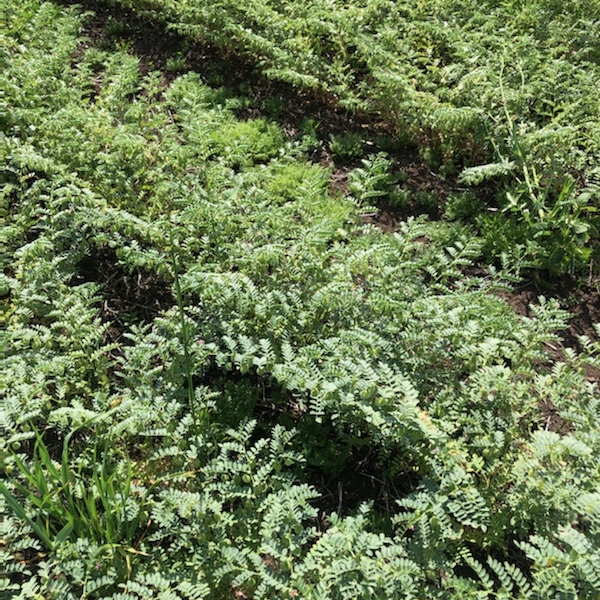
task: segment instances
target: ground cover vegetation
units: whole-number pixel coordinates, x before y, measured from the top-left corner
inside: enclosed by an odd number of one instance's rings
[[[570,317],[557,300],[539,295],[523,317],[506,300],[525,274],[553,284],[567,274],[596,286],[599,131],[598,3],[388,2],[122,2],[134,14],[183,35],[184,45],[207,44],[255,64],[252,74],[316,96],[352,121],[357,114],[385,125],[330,132],[311,114],[292,128],[282,121],[286,94],[269,97],[254,117],[252,82],[234,91],[220,84],[218,70],[205,74],[187,68],[187,52],[175,52],[158,71],[134,54],[118,8],[99,36],[84,35],[94,14],[42,0],[7,0],[3,44],[4,214],[2,467],[2,595],[17,599],[419,598],[592,598],[600,591],[599,327],[566,348],[559,335]],[[402,168],[401,149],[412,148],[450,191],[445,197],[411,187],[412,170]],[[393,229],[376,219],[386,211],[397,211]]]
[[[600,103],[597,98],[600,75],[600,6],[596,0],[513,2],[458,0],[411,1],[369,0],[354,2],[319,0],[309,2],[252,0],[242,3],[230,0],[191,1],[151,0],[122,0],[118,3],[144,11],[193,39],[252,56],[258,69],[272,79],[319,90],[347,108],[377,114],[396,128],[396,138],[418,143],[428,160],[446,174],[460,173],[465,184],[474,186],[490,180],[503,189],[499,197],[502,213],[479,215],[479,229],[494,233],[488,241],[489,251],[510,253],[557,272],[571,271],[588,261],[593,250],[588,243],[597,238],[600,172]],[[477,212],[479,206],[460,198],[458,212]]]

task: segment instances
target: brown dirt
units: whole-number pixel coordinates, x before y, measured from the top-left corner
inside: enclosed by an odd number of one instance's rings
[[[550,299],[558,300],[561,307],[571,313],[567,327],[560,332],[561,343],[557,346],[548,344],[549,353],[557,357],[564,357],[564,348],[572,348],[577,352],[582,352],[582,346],[578,338],[585,335],[593,341],[598,341],[598,336],[593,325],[600,323],[600,294],[594,282],[583,284],[565,276],[559,280],[554,279],[551,283],[541,283],[534,278],[525,282],[513,291],[499,293],[511,306],[517,314],[529,317],[534,316],[530,305],[537,304],[540,296]],[[595,380],[598,381],[599,371],[590,367],[590,371],[594,372]]]
[[[360,215],[363,223],[373,225],[385,233],[394,233],[398,231],[401,223],[405,218],[403,211],[383,208],[375,213],[364,213]]]
[[[99,314],[103,322],[111,322],[107,334],[107,342],[121,341],[122,334],[133,323],[149,323],[163,311],[173,306],[174,302],[170,284],[159,276],[138,267],[128,273],[119,263],[115,250],[106,246],[98,248],[92,247],[89,252],[78,264],[78,276],[75,283],[94,282],[101,285],[102,300],[99,310]]]
[[[571,432],[571,426],[569,422],[562,417],[552,402],[548,399],[543,399],[539,404],[540,411],[542,416],[542,426],[549,431],[551,431],[560,435],[566,435]]]

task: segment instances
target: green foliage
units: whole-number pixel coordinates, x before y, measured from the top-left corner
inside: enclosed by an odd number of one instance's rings
[[[277,125],[259,119],[253,121],[228,123],[221,126],[212,135],[215,151],[222,156],[225,160],[233,165],[238,165],[264,161],[277,155],[283,142],[283,135]]]
[[[364,111],[383,118],[399,131],[399,136],[419,143],[424,157],[444,174],[453,175],[463,170],[463,178],[472,183],[499,176],[514,200],[504,203],[515,226],[514,238],[537,236],[540,245],[527,249],[528,261],[561,274],[586,267],[596,246],[598,198],[586,192],[597,181],[600,156],[600,106],[596,98],[600,64],[597,51],[600,14],[597,1],[573,2],[566,7],[540,0],[528,4],[445,0],[397,3],[390,0],[375,0],[348,3],[335,0],[320,0],[306,4],[286,0],[276,3],[254,0],[241,4],[229,1],[177,2],[162,0],[120,0],[125,5],[141,9],[150,7],[185,35],[252,58],[266,76],[298,87],[317,88],[333,96],[344,109]],[[335,157],[360,159],[365,143],[359,134],[332,135],[330,148]],[[546,217],[538,218],[538,204],[543,204]],[[520,150],[512,138],[518,125]],[[490,239],[488,250],[501,248]],[[531,217],[521,211],[524,204]]]
[[[444,209],[444,217],[453,221],[466,221],[473,220],[479,214],[483,207],[483,202],[473,193],[468,191],[450,195],[446,202]]]
[[[599,589],[598,387],[588,373],[599,366],[600,344],[587,338],[552,365],[548,353],[568,315],[555,303],[538,298],[527,319],[516,315],[499,295],[532,260],[564,273],[585,263],[594,237],[595,188],[589,180],[596,109],[586,94],[595,71],[593,3],[570,3],[567,32],[561,3],[475,5],[468,0],[427,3],[305,3],[144,2],[144,12],[225,49],[234,44],[259,57],[269,75],[299,84],[325,87],[349,107],[375,108],[428,146],[432,159],[462,169],[464,182],[476,186],[492,179],[505,186],[496,214],[479,204],[476,188],[449,198],[444,222],[407,218],[391,235],[361,221],[367,203],[397,198],[402,191],[393,158],[381,152],[367,157],[349,175],[349,193],[330,193],[330,171],[307,161],[303,153],[315,147],[318,124],[306,122],[306,139],[287,139],[280,126],[263,118],[240,122],[234,114],[245,102],[187,72],[167,85],[159,72],[141,76],[139,59],[122,50],[102,49],[79,37],[82,14],[41,1],[8,2],[5,137],[6,268],[1,282],[4,331],[2,429],[2,592],[15,599],[278,598],[589,598]],[[465,275],[493,240],[498,255],[513,252],[503,266]],[[342,136],[331,141],[348,159],[363,139]],[[497,55],[504,58],[504,99],[498,97]],[[506,16],[506,40],[504,50],[493,27]],[[566,102],[559,113],[543,90],[558,81],[553,100]],[[541,412],[551,405],[562,418],[559,428]],[[553,55],[547,68],[533,39]],[[474,219],[483,235],[460,223]],[[564,97],[575,79],[574,101]],[[580,145],[564,146],[585,131]],[[416,203],[439,203],[431,194]]]
[[[339,158],[343,160],[354,160],[364,155],[365,140],[358,133],[350,133],[342,135],[330,135],[329,148],[335,158]]]
[[[312,547],[304,562],[297,570],[295,582],[301,597],[320,599],[342,599],[350,596],[362,599],[375,597],[396,598],[405,598],[416,597],[422,577],[419,566],[408,558],[406,551],[401,545],[394,544],[391,539],[368,531],[368,507],[363,506],[356,517],[341,519],[333,513],[331,526]]]
[[[108,463],[108,448],[100,449],[96,441],[91,457],[92,473],[83,473],[83,463],[77,472],[72,471],[69,446],[74,430],[65,437],[59,465],[55,466],[47,446],[38,431],[34,431],[36,440],[33,450],[33,463],[30,468],[18,455],[13,456],[14,466],[9,462],[8,466],[24,479],[24,484],[14,479],[11,486],[27,503],[32,505],[36,513],[35,520],[30,517],[26,509],[3,482],[0,487],[8,505],[16,515],[28,523],[36,535],[49,550],[54,550],[68,539],[86,539],[99,546],[99,553],[116,551],[124,555],[135,546],[145,520],[143,497],[136,501],[132,483],[132,471],[130,462],[116,466]],[[124,465],[125,473],[118,473]]]
[[[596,184],[582,190],[571,175],[558,165],[554,154],[543,162],[543,171],[539,171],[531,149],[526,148],[524,138],[512,121],[508,108],[508,103],[502,87],[506,117],[512,128],[507,150],[512,160],[502,157],[500,162],[469,168],[463,171],[461,178],[466,183],[476,185],[487,179],[511,175],[507,185],[503,213],[510,215],[506,227],[510,231],[504,251],[512,247],[526,247],[526,253],[535,265],[560,274],[566,272],[572,275],[590,261],[593,251],[589,241],[599,237],[598,228],[599,223],[597,201],[599,196]],[[484,231],[490,219],[483,216],[481,220]],[[497,240],[490,236],[491,243],[498,244]]]
[[[349,175],[349,189],[355,196],[359,203],[363,203],[373,199],[379,198],[389,193],[392,186],[395,182],[390,170],[392,163],[383,152],[361,160],[363,166],[352,170]]]

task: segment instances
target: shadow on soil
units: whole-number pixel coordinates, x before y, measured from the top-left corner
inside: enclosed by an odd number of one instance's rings
[[[295,429],[294,446],[306,459],[306,463],[297,474],[298,480],[310,484],[321,495],[313,504],[318,509],[317,526],[321,529],[326,529],[328,525],[327,515],[336,512],[339,516],[352,514],[365,502],[371,502],[376,513],[385,521],[399,510],[395,500],[403,498],[415,489],[421,479],[416,469],[392,473],[389,465],[393,462],[402,463],[383,456],[382,451],[365,432],[359,443],[349,434],[334,426],[325,416],[322,423],[317,424],[302,401],[291,392],[269,382],[266,378],[253,374],[243,374],[215,369],[203,377],[203,383],[218,393],[218,420],[222,427],[235,427],[245,418],[256,419],[255,440],[271,434],[273,427],[280,425],[288,429]]]
[[[175,302],[171,289],[171,284],[156,274],[137,267],[131,272],[126,271],[120,264],[115,250],[107,246],[91,247],[89,251],[78,264],[78,276],[75,283],[93,282],[101,285],[102,302],[99,308],[99,315],[103,321],[111,324],[107,332],[107,342],[118,342],[125,330],[135,323],[150,323],[163,311],[171,307]]]

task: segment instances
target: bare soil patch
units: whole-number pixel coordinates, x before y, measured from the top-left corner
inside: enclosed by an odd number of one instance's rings
[[[565,357],[564,348],[571,348],[580,353],[583,348],[578,337],[586,335],[591,341],[598,341],[598,335],[593,325],[600,323],[600,294],[598,288],[598,281],[591,280],[584,284],[566,276],[559,279],[541,278],[537,272],[532,279],[526,281],[511,292],[503,292],[499,294],[514,309],[517,314],[528,317],[534,316],[530,305],[538,303],[539,297],[558,300],[560,307],[572,313],[566,328],[559,332],[560,340],[558,344],[547,344],[548,355],[554,361],[563,361]],[[593,382],[600,382],[600,370],[590,365],[586,365],[586,377]]]
[[[561,416],[555,405],[548,399],[543,399],[539,404],[542,420],[542,425],[544,429],[551,431],[560,435],[568,435],[572,430],[569,422]]]
[[[107,334],[107,342],[118,342],[124,332],[134,323],[147,323],[152,321],[163,311],[173,306],[175,300],[172,293],[170,284],[156,274],[137,267],[131,272],[126,271],[119,263],[115,250],[106,246],[98,248],[92,247],[89,252],[79,263],[77,283],[94,282],[102,285],[102,301],[98,311],[103,322],[111,322]]]

